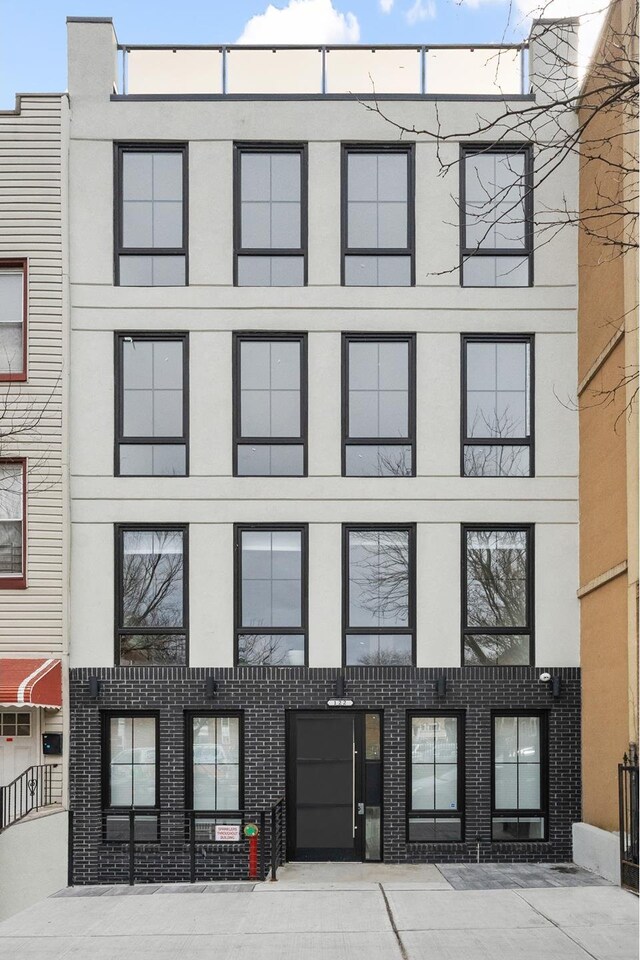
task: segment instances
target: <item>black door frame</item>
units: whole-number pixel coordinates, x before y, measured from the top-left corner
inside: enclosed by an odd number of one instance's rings
[[[295,767],[295,733],[296,717],[302,714],[323,717],[346,714],[353,717],[356,756],[355,767],[355,786],[356,835],[354,839],[353,857],[349,858],[331,856],[332,848],[326,848],[326,861],[365,862],[366,844],[366,812],[359,813],[360,805],[365,812],[366,746],[365,739],[365,718],[367,714],[377,714],[380,719],[380,769],[384,771],[383,758],[383,711],[376,709],[349,708],[336,710],[305,708],[286,710],[286,745],[287,861],[298,861],[296,842]],[[380,840],[382,861],[382,846],[384,810],[384,802],[380,803]]]

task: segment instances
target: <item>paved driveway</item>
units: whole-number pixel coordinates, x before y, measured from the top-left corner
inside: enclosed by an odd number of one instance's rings
[[[525,886],[527,869],[510,865],[487,870],[495,889],[474,889],[486,868],[391,867],[370,865],[292,865],[281,870],[279,883],[90,887],[62,891],[0,924],[0,959],[5,960],[205,960],[595,960],[637,960],[637,898],[586,874],[552,872],[551,868],[529,868],[536,886]],[[446,873],[460,888],[455,890]]]

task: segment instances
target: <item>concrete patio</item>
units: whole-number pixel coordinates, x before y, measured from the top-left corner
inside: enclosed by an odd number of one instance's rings
[[[193,960],[314,960],[329,957],[340,960],[637,960],[637,898],[571,865],[396,866],[356,864],[292,864],[282,869],[277,883],[250,883],[83,887],[66,889],[0,924],[0,957],[4,960],[86,960],[173,960],[181,955]]]

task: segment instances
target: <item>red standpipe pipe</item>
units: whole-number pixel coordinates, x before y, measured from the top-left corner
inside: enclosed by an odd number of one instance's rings
[[[251,836],[249,839],[249,880],[258,880],[258,836]]]

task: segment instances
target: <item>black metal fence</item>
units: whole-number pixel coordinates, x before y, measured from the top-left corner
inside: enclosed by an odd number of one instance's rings
[[[106,809],[100,813],[103,850],[108,847],[113,851],[118,883],[157,882],[166,877],[166,864],[173,863],[172,882],[204,882],[218,879],[220,863],[227,862],[226,876],[235,879],[277,880],[277,869],[285,863],[285,798],[280,798],[271,807],[260,809],[244,809],[219,813],[190,810]],[[253,871],[250,853],[251,840],[244,835],[244,827],[253,823],[258,829],[254,842]],[[70,810],[69,836],[74,835],[77,821],[86,819],[86,815],[76,815]],[[74,884],[73,847],[70,843],[68,880],[70,886]],[[162,877],[153,864],[163,864]]]
[[[638,892],[639,883],[639,776],[638,757],[636,751],[632,750],[629,756],[625,753],[623,763],[618,765],[619,811],[621,877],[622,887]]]
[[[31,812],[58,801],[59,797],[53,788],[53,772],[57,764],[43,764],[29,767],[18,777],[8,785],[0,786],[0,831],[21,819]]]
[[[271,809],[271,881],[277,881],[277,869],[286,862],[286,842],[285,805],[284,798],[280,798]]]

